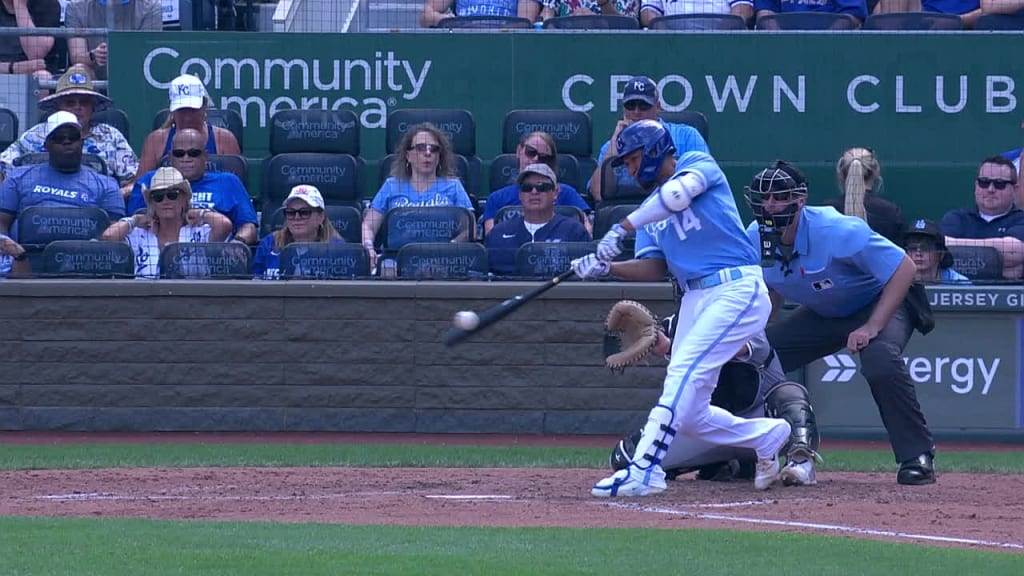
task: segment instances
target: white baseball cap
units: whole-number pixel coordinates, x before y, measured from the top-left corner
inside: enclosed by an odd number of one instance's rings
[[[281,205],[286,206],[291,199],[300,199],[312,208],[325,209],[325,203],[322,195],[316,186],[308,185],[298,185],[293,187],[290,193]]]
[[[52,114],[47,118],[45,130],[47,139],[53,132],[65,125],[72,125],[81,130],[81,126],[76,116],[72,113],[65,111],[59,111]]]
[[[172,112],[182,108],[201,109],[207,102],[208,96],[205,87],[198,77],[190,74],[184,74],[172,80],[169,90],[169,97],[170,101],[169,110]]]

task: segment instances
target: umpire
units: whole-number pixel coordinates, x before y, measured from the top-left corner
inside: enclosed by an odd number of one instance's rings
[[[931,329],[930,311],[921,286],[912,287],[917,267],[902,249],[872,230],[859,218],[844,216],[830,207],[806,207],[807,183],[801,171],[786,162],[777,161],[757,174],[744,195],[757,221],[748,228],[748,234],[761,250],[763,273],[777,311],[785,298],[801,305],[785,319],[767,325],[767,335],[787,373],[845,347],[861,356],[861,372],[869,385],[898,463],[897,483],[908,485],[919,485],[935,483],[933,460],[935,447],[901,354],[915,327],[925,333]]]

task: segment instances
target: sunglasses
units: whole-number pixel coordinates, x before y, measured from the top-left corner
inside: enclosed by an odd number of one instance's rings
[[[427,152],[432,153],[436,153],[440,152],[441,148],[440,146],[436,144],[419,143],[409,146],[408,150],[414,150],[418,152],[425,153]]]
[[[535,159],[542,163],[547,163],[554,159],[554,156],[550,154],[544,154],[531,145],[523,145],[524,152],[527,157],[531,159]]]
[[[650,110],[654,106],[645,102],[637,100],[633,100],[635,101],[630,101],[623,104],[624,109],[631,111],[637,111],[635,110],[645,111]]]
[[[977,184],[981,189],[986,189],[992,186],[998,191],[1004,190],[1007,186],[1011,186],[1015,184],[1015,182],[1001,179],[993,179],[982,177],[976,179]]]
[[[189,150],[181,149],[176,149],[172,150],[172,155],[177,158],[182,158],[186,156],[186,155],[191,158],[196,158],[200,156],[205,152],[203,149],[198,149],[194,148]]]
[[[151,200],[155,203],[159,203],[163,202],[165,198],[170,201],[174,201],[178,199],[180,194],[179,190],[172,190],[165,193],[161,192],[153,192],[150,196]]]
[[[309,208],[305,208],[301,209],[285,209],[284,214],[287,219],[295,219],[304,220],[309,219],[312,215],[315,209]]]
[[[51,135],[48,139],[61,143],[75,143],[81,140],[82,138],[81,134],[77,132],[59,132]]]
[[[554,190],[554,184],[547,182],[535,183],[537,184],[524,183],[520,184],[519,189],[521,193],[529,193],[533,192],[546,193]]]

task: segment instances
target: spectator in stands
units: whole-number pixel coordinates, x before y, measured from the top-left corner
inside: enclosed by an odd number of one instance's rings
[[[28,259],[28,254],[22,246],[5,234],[0,234],[0,278],[4,278],[14,276],[31,276],[31,266]]]
[[[975,183],[975,207],[951,210],[944,215],[939,226],[944,235],[946,246],[986,246],[994,248],[1000,253],[1003,261],[1003,277],[1009,279],[1020,279],[1024,270],[1024,212],[1015,206],[1014,202],[1017,174],[1012,162],[1001,156],[985,158],[981,165]]]
[[[516,149],[520,172],[530,164],[539,163],[549,166],[557,174],[557,147],[552,137],[548,133],[540,131],[528,134],[522,138]],[[483,215],[484,235],[488,235],[494,225],[494,219],[500,209],[506,206],[521,204],[521,196],[518,184],[512,184],[491,192],[487,199]],[[589,206],[572,186],[559,182],[559,190],[554,205],[574,206],[586,213],[591,211]],[[586,223],[587,230],[592,233],[589,218]]]
[[[145,140],[140,160],[139,176],[158,167],[163,157],[170,154],[175,134],[179,130],[190,128],[199,131],[203,137],[203,147],[209,154],[242,154],[237,140],[230,130],[212,125],[207,119],[207,110],[211,101],[202,82],[194,75],[185,74],[177,77],[171,83],[169,90],[169,116],[162,127],[150,133]]]
[[[873,188],[881,183],[881,171],[880,166],[872,150],[868,148],[854,147],[845,151],[837,163],[836,169],[840,194],[824,202],[825,206],[831,206],[843,214],[856,217],[868,223],[869,227],[897,245],[902,245],[906,232],[906,223],[900,207],[894,203],[880,197],[873,192]]]
[[[51,72],[57,72],[56,53],[54,49],[56,42],[53,36],[22,36],[10,35],[0,38],[0,70],[7,74],[31,74],[40,79],[51,79]],[[61,7],[58,0],[2,0],[0,11],[0,27],[9,28],[55,28],[60,26]]]
[[[122,194],[127,197],[132,188],[138,168],[138,158],[125,137],[118,129],[107,124],[93,121],[93,115],[109,107],[112,100],[94,89],[90,71],[81,65],[75,65],[68,69],[59,79],[56,92],[39,100],[39,109],[45,117],[59,110],[73,113],[84,130],[83,153],[95,155],[103,159],[109,173],[114,176],[121,188]],[[0,155],[0,180],[10,174],[17,159],[25,155],[45,152],[46,122],[41,122],[25,132]]]
[[[907,232],[904,241],[904,248],[915,264],[918,270],[914,281],[926,284],[971,284],[970,280],[953,269],[953,259],[945,244],[945,239],[938,227],[933,221],[919,218]]]
[[[1011,14],[1024,15],[1024,0],[980,0],[980,8],[983,14]]]
[[[634,18],[639,17],[640,0],[538,0],[537,5],[533,6],[528,3],[525,9],[525,17],[536,20],[538,11],[541,21],[554,17],[582,15],[628,16]],[[525,0],[530,3],[535,0]]]
[[[82,128],[74,114],[60,110],[47,118],[45,147],[49,155],[49,162],[15,169],[0,187],[0,233],[9,235],[12,224],[20,211],[32,206],[94,206],[104,209],[110,218],[118,218],[124,216],[124,200],[114,179],[96,172],[90,168],[82,165]]]
[[[277,279],[280,275],[280,253],[288,245],[294,242],[343,243],[344,241],[334,227],[325,212],[325,203],[321,193],[315,186],[309,185],[294,186],[283,203],[286,225],[279,230],[265,236],[260,242],[253,259],[253,274],[256,278],[269,279]]]
[[[460,180],[456,175],[453,148],[448,138],[431,123],[423,123],[412,127],[403,135],[394,152],[396,157],[391,168],[391,174],[374,197],[363,218],[361,235],[363,246],[368,250],[371,266],[376,266],[377,254],[375,250],[374,240],[388,210],[395,207],[418,206],[459,206],[474,211],[471,201]]]
[[[643,27],[649,27],[652,20],[660,17],[687,14],[730,14],[738,16],[749,22],[753,19],[754,11],[753,0],[708,0],[688,1],[666,0],[642,0],[640,11],[640,22]]]
[[[113,8],[114,14],[114,30],[131,31],[159,31],[163,29],[162,16],[162,8],[160,0],[115,0]],[[71,63],[86,65],[93,69],[97,78],[107,79],[108,47],[104,37],[75,38],[68,39],[68,49]],[[66,8],[66,26],[70,28],[107,28],[106,16],[108,9],[106,0],[73,0]]]
[[[974,27],[975,22],[984,12],[985,1],[973,0],[879,0],[872,10],[872,14],[905,13],[926,12],[959,15],[964,27],[969,29]],[[1004,0],[995,0],[994,4],[1002,4]],[[1020,7],[1024,8],[1024,3],[1020,3]]]
[[[102,240],[128,242],[135,255],[135,277],[140,278],[158,278],[160,253],[167,244],[182,242],[223,242],[231,232],[231,222],[224,216],[212,210],[201,210],[193,215],[190,209],[191,186],[181,173],[173,167],[163,167],[158,169],[149,182],[151,188],[143,187],[142,191],[146,205],[146,212],[122,218],[109,226],[102,236]]]
[[[434,27],[443,19],[455,16],[483,16],[526,17],[526,9],[529,4],[540,5],[534,0],[475,0],[426,0],[421,17],[421,26],[426,27]]]
[[[211,209],[227,216],[233,225],[234,239],[250,245],[255,244],[257,239],[257,214],[251,199],[242,182],[235,174],[228,172],[207,172],[209,153],[202,147],[207,138],[196,129],[182,129],[175,134],[172,144],[170,164],[189,181],[191,202],[194,210]],[[156,172],[149,172],[141,177],[135,186],[128,200],[127,213],[132,214],[145,207],[143,191]]]
[[[618,121],[609,140],[602,145],[598,157],[598,165],[591,178],[588,185],[590,193],[596,203],[603,200],[601,177],[602,164],[610,158],[617,155],[616,139],[621,130],[633,123],[642,120],[660,120],[671,136],[676,149],[675,155],[677,159],[683,152],[696,151],[710,153],[707,143],[697,129],[687,124],[670,123],[660,119],[661,108],[658,87],[651,78],[644,76],[635,76],[626,81],[623,97],[623,118]],[[619,185],[638,186],[624,165],[614,169]]]
[[[484,243],[488,251],[488,261],[493,272],[502,275],[513,275],[516,270],[516,252],[523,244],[531,242],[588,242],[592,240],[591,235],[577,219],[557,214],[554,208],[559,192],[555,171],[548,164],[538,163],[526,166],[517,177],[517,185],[524,214],[496,224]]]
[[[754,6],[757,18],[771,14],[793,12],[824,12],[842,14],[848,14],[854,17],[862,24],[867,17],[867,5],[865,0],[827,0],[823,1],[815,0],[754,0]]]

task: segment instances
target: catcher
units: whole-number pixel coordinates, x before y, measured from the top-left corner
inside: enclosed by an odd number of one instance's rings
[[[798,383],[787,381],[773,350],[763,333],[749,342],[722,368],[711,403],[744,418],[767,416],[785,419],[791,424],[791,438],[781,452],[786,455],[787,462],[780,475],[783,484],[789,486],[816,484],[814,463],[820,440],[814,414],[805,388]],[[649,354],[669,355],[675,330],[675,316],[668,316],[659,322],[651,311],[635,301],[624,300],[615,304],[608,315],[604,345],[607,367],[617,372],[644,361]],[[753,479],[756,457],[753,450],[712,444],[679,436],[670,446],[662,461],[667,478],[674,479],[682,474],[697,471],[697,479],[714,480]],[[625,468],[631,460],[642,432],[638,431],[617,443],[609,459],[613,470]]]

